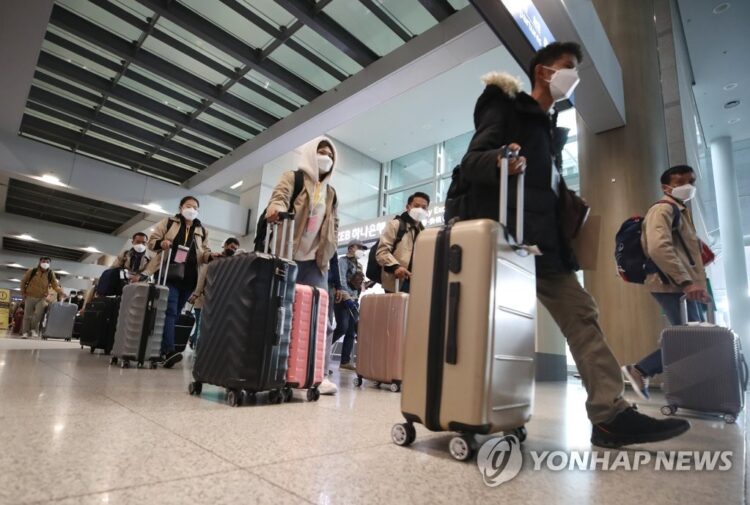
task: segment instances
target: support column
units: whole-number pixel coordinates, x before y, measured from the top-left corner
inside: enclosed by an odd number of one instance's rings
[[[732,150],[732,143],[730,137],[720,137],[711,142],[710,147],[715,186],[725,279],[731,328],[743,339],[743,348],[750,349],[750,296],[748,292],[748,279],[744,247],[738,189]]]
[[[636,361],[655,349],[663,323],[656,303],[643,286],[625,283],[617,276],[614,261],[614,237],[623,221],[632,215],[643,215],[660,194],[659,176],[668,167],[667,144],[660,80],[653,1],[649,0],[634,2],[613,2],[609,0],[592,0],[622,68],[626,108],[627,126],[595,135],[579,117],[578,128],[580,178],[582,195],[592,205],[592,214],[601,216],[601,230],[596,268],[585,272],[585,286],[598,302],[602,329],[619,362],[623,364]]]

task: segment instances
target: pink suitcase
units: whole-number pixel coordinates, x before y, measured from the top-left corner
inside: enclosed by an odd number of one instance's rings
[[[360,386],[365,378],[376,382],[378,386],[382,383],[389,384],[392,392],[399,392],[402,378],[403,344],[406,331],[407,307],[409,295],[405,293],[395,293],[391,294],[371,295],[363,297],[360,303],[360,315],[357,340],[357,376],[354,380],[355,386]]]
[[[287,386],[300,389],[307,389],[307,400],[312,401],[317,401],[320,395],[318,388],[324,377],[325,349],[329,301],[327,291],[304,285],[296,285],[295,290],[295,299],[293,307],[289,353],[289,363],[287,377]]]

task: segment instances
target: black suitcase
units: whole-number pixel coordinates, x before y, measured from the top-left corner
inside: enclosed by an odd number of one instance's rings
[[[72,337],[73,339],[80,340],[81,332],[83,321],[83,315],[81,314],[77,314],[75,318],[74,323]]]
[[[201,340],[193,371],[194,382],[189,385],[190,394],[200,395],[203,382],[227,389],[226,401],[229,406],[238,406],[255,397],[255,393],[268,391],[270,403],[279,403],[292,398],[292,390],[286,386],[293,301],[297,267],[294,262],[277,257],[273,246],[272,254],[253,252],[215,261],[209,264],[204,294],[205,301],[201,316]],[[285,213],[281,244],[286,236],[286,222],[291,221]],[[294,237],[293,223],[289,237]],[[266,244],[271,242],[267,236]]]
[[[186,347],[195,323],[195,316],[191,313],[182,313],[179,315],[175,325],[175,352],[184,352]]]
[[[85,346],[90,346],[90,352],[94,353],[96,349],[102,349],[106,355],[110,354],[114,344],[114,339],[120,303],[120,297],[100,297],[94,299],[87,306],[83,314],[83,321],[81,329],[80,343],[82,348]]]

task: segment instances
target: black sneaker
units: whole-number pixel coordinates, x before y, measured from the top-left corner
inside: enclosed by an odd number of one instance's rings
[[[618,448],[625,445],[663,441],[679,436],[690,429],[690,424],[687,420],[670,418],[666,419],[655,419],[640,413],[633,406],[619,413],[611,422],[595,424],[592,430],[591,443],[596,446],[608,448]]]
[[[183,359],[182,353],[172,352],[165,355],[162,365],[165,368],[171,368],[178,363]]]

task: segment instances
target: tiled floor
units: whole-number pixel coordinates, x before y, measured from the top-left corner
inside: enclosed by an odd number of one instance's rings
[[[299,398],[288,404],[229,408],[222,403],[220,391],[207,385],[201,398],[190,397],[185,390],[190,379],[189,358],[176,370],[149,370],[111,368],[106,357],[87,353],[74,344],[0,338],[0,504],[42,503],[77,504],[245,504],[249,503],[392,504],[545,503],[598,504],[738,504],[747,503],[746,423],[744,414],[735,426],[707,418],[690,418],[694,428],[685,436],[667,443],[641,447],[654,453],[659,450],[733,450],[732,470],[707,472],[605,471],[534,471],[529,451],[587,449],[590,430],[583,408],[584,394],[580,383],[537,385],[535,412],[524,449],[524,467],[515,479],[495,488],[486,487],[475,463],[456,463],[446,451],[450,436],[419,430],[417,440],[411,448],[399,448],[390,442],[390,427],[400,419],[399,394],[367,388],[355,390],[348,372],[334,378],[342,385],[340,395],[309,404]],[[658,416],[659,399],[650,405],[640,405],[641,410]]]

